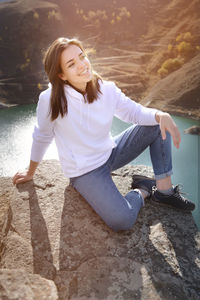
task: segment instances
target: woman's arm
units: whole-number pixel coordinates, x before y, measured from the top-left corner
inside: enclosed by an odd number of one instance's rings
[[[166,137],[166,130],[171,134],[175,147],[178,149],[181,141],[180,133],[175,123],[169,114],[155,109],[145,107],[138,103],[125,96],[125,94],[117,87],[113,84],[112,88],[113,88],[112,92],[117,100],[117,104],[116,108],[115,115],[125,122],[134,123],[141,125],[154,125],[159,124],[160,126],[162,137],[164,140]]]
[[[37,124],[34,128],[33,135],[32,134],[33,139],[33,143],[32,143],[30,160],[37,162],[41,161],[48,147],[52,141],[54,137],[54,120],[53,122],[51,121],[50,108],[50,89],[48,89],[40,94],[39,99],[37,106],[36,112],[37,114]]]
[[[23,183],[29,181],[33,179],[33,177],[38,165],[39,165],[39,162],[35,162],[31,160],[29,166],[28,170],[26,170],[22,172],[17,172],[13,177],[13,184]]]
[[[18,172],[13,176],[13,184],[16,184],[26,182],[32,180],[33,176],[49,145],[53,139],[54,135],[53,130],[54,126],[54,122],[51,121],[49,113],[49,106],[50,92],[47,90],[40,94],[40,95],[37,107],[37,126],[35,126],[33,134],[33,140],[32,144],[30,162],[29,167],[26,171]]]
[[[112,94],[112,99],[116,102],[115,113],[114,111],[115,116],[124,121],[128,123],[131,123],[141,125],[155,125],[158,123],[155,119],[155,113],[159,110],[155,109],[146,107],[136,102],[128,97],[114,84],[110,86],[110,87]]]

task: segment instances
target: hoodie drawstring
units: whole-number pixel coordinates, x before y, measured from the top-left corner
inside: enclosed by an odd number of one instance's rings
[[[90,129],[89,122],[90,124],[89,120],[89,116],[90,112],[89,104],[90,103],[86,102],[83,104],[81,99],[79,99],[79,113],[80,117],[79,119],[80,125],[83,125],[83,107],[81,106],[86,105],[87,105],[86,120],[84,120],[84,125],[85,125],[87,129]]]

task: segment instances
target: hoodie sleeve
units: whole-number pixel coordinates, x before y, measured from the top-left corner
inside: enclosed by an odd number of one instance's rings
[[[115,116],[124,121],[128,123],[133,123],[141,125],[156,125],[158,124],[155,118],[155,114],[158,110],[150,108],[145,107],[141,104],[137,103],[129,98],[114,84],[114,94],[116,98],[117,104],[116,102]]]
[[[48,147],[52,141],[54,137],[54,121],[52,122],[50,118],[49,109],[50,107],[49,102],[50,96],[48,96],[43,93],[41,93],[39,97],[39,101],[38,102],[36,111],[37,115],[37,124],[34,128],[33,135],[32,134],[33,139],[31,151],[31,160],[35,161],[36,162],[40,162],[42,159]]]

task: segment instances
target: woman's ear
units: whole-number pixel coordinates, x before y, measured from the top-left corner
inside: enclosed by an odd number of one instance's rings
[[[63,73],[59,73],[58,76],[61,80],[66,81],[65,75]]]

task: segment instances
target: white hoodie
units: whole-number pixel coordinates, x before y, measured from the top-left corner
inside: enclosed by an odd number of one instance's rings
[[[143,125],[157,125],[155,118],[155,114],[157,110],[144,107],[125,96],[122,92],[113,82],[103,81],[100,84],[101,95],[92,103],[85,103],[83,95],[77,91],[72,87],[67,84],[64,88],[68,104],[68,113],[63,118],[59,115],[57,119],[53,121],[50,120],[50,104],[51,86],[40,94],[37,109],[37,119],[38,123],[33,132],[33,141],[31,153],[31,160],[38,162],[42,160],[44,154],[49,144],[55,139],[59,157],[64,174],[68,177],[75,177],[86,173],[104,164],[108,159],[113,149],[116,145],[110,133],[112,122],[114,115],[120,119],[128,123],[133,123]]]

